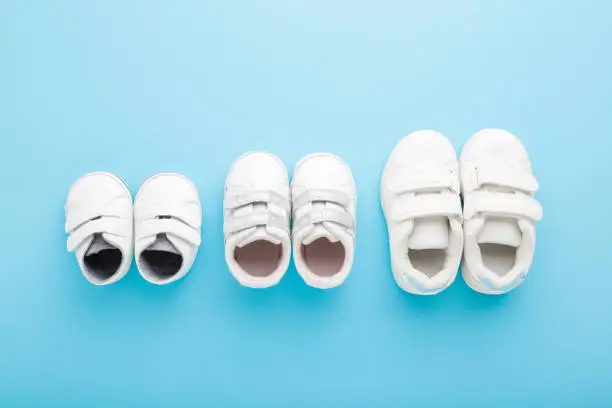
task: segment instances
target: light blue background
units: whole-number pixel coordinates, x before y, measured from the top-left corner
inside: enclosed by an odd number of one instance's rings
[[[282,1],[116,1],[0,1],[0,211],[2,215],[0,289],[0,406],[162,406],[285,407],[516,406],[603,406],[612,404],[612,238],[610,179],[612,172],[612,1]],[[418,129],[433,128],[445,133],[459,150],[471,134],[484,127],[505,127],[520,137],[532,155],[546,217],[538,226],[538,248],[532,271],[522,288],[505,297],[488,297],[471,292],[460,278],[446,293],[428,298],[406,295],[395,286],[390,270],[385,224],[379,207],[378,182],[386,158],[401,136]],[[292,266],[279,287],[259,292],[240,287],[224,266],[221,207],[224,178],[234,158],[251,149],[272,150],[291,168],[303,154],[326,150],[341,155],[353,169],[358,188],[358,247],[352,275],[341,289],[323,292],[305,287]],[[65,246],[63,204],[70,184],[84,172],[108,170],[124,178],[134,193],[146,177],[161,170],[183,172],[199,187],[204,210],[203,248],[186,280],[163,288],[144,283],[135,269],[119,284],[103,288],[88,285]]]

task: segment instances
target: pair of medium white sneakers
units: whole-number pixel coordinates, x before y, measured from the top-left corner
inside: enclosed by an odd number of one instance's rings
[[[118,281],[126,275],[131,265],[134,252],[139,271],[143,278],[152,283],[160,285],[171,283],[185,276],[194,262],[201,240],[202,212],[197,190],[191,181],[182,175],[171,173],[161,173],[148,178],[139,189],[134,202],[127,186],[120,178],[110,173],[97,172],[84,175],[74,183],[69,192],[65,208],[66,222],[66,231],[69,235],[67,246],[69,251],[74,253],[86,279],[94,285],[107,285]]]
[[[292,250],[297,271],[308,286],[327,289],[341,285],[347,277],[353,264],[355,243],[356,189],[352,174],[347,164],[338,157],[327,153],[312,154],[301,159],[295,167],[291,186],[286,168],[280,159],[268,152],[251,152],[242,156],[232,165],[225,184],[224,211],[225,256],[230,271],[240,284],[252,288],[266,288],[277,284],[285,274],[289,264]]]
[[[535,223],[542,218],[542,207],[533,197],[539,186],[533,174],[530,158],[522,143],[512,134],[504,130],[488,129],[475,133],[465,146],[459,162],[452,144],[446,137],[434,131],[419,131],[406,136],[392,152],[383,173],[381,185],[381,201],[388,227],[392,271],[397,284],[404,290],[412,294],[431,295],[443,291],[454,281],[463,255],[462,274],[467,284],[476,291],[487,294],[503,294],[517,287],[524,279],[532,263],[535,247]]]

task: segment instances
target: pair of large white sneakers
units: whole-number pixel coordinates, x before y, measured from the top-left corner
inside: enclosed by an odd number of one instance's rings
[[[224,215],[225,254],[229,269],[241,285],[253,288],[266,288],[277,284],[284,275],[289,265],[292,250],[297,271],[308,285],[322,289],[337,287],[345,281],[353,265],[355,242],[356,190],[352,174],[348,166],[337,156],[325,153],[313,154],[301,159],[295,167],[291,184],[284,164],[274,155],[264,152],[251,152],[242,156],[232,165],[225,184]]]
[[[381,182],[381,201],[388,227],[392,270],[397,284],[404,290],[412,294],[431,295],[443,291],[454,281],[463,255],[462,274],[465,281],[473,289],[484,294],[503,294],[517,287],[524,279],[532,263],[535,247],[535,223],[542,218],[542,208],[533,196],[539,186],[533,174],[529,155],[519,140],[512,134],[503,130],[489,129],[475,133],[464,147],[459,163],[452,145],[446,137],[434,131],[419,131],[406,136],[393,151],[386,165]]]
[[[133,203],[131,194],[124,182],[118,177],[109,173],[98,172],[85,175],[74,183],[69,192],[65,209],[66,215],[66,231],[69,235],[68,250],[74,252],[85,277],[94,285],[106,285],[116,282],[125,276],[129,270],[134,252],[139,271],[143,278],[152,283],[160,285],[171,283],[181,278],[189,271],[197,254],[201,239],[201,228],[202,214],[197,190],[190,180],[180,174],[166,173],[154,175],[144,182],[139,190]]]

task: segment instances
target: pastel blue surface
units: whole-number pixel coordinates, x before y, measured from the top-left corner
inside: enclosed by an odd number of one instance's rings
[[[2,214],[0,302],[0,406],[114,407],[141,406],[305,407],[496,406],[604,406],[612,404],[612,295],[610,190],[612,134],[612,1],[343,1],[169,2],[1,1],[0,7],[0,210]],[[505,127],[520,137],[532,155],[546,217],[538,226],[538,248],[533,268],[524,285],[508,296],[488,297],[471,292],[460,278],[442,295],[427,298],[406,295],[397,288],[390,272],[386,228],[379,206],[378,183],[386,158],[401,137],[417,129],[433,128],[445,133],[459,150],[471,134],[484,127]],[[289,169],[306,153],[326,150],[341,155],[352,168],[358,185],[358,247],[352,275],[340,289],[324,292],[305,287],[292,266],[278,287],[260,292],[239,287],[226,268],[223,253],[221,200],[226,173],[235,158],[249,149],[268,149],[283,159]],[[82,173],[95,170],[112,171],[125,179],[133,193],[147,176],[160,171],[177,171],[189,176],[199,188],[204,210],[203,246],[194,268],[184,281],[158,288],[141,280],[135,268],[118,284],[102,288],[88,284],[65,247],[63,204],[69,187]]]

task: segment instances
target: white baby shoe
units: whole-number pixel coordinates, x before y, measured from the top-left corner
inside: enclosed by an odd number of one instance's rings
[[[446,137],[435,131],[425,130],[412,133],[401,140],[392,152],[384,170],[381,183],[381,202],[388,227],[391,264],[394,278],[400,288],[409,293],[424,295],[432,295],[443,291],[454,281],[459,268],[463,246],[462,215],[457,157],[453,146]]]
[[[240,284],[252,288],[266,288],[277,284],[284,275],[290,262],[291,248],[289,229],[290,210],[289,183],[286,169],[281,160],[272,154],[265,152],[250,152],[237,159],[232,166],[226,179],[224,198],[224,228],[226,261],[230,271]]]
[[[352,174],[347,164],[335,155],[322,153],[305,156],[295,167],[291,188],[293,213],[293,228],[292,232],[294,259],[297,271],[308,285],[322,289],[328,289],[338,286],[344,282],[350,271],[353,263],[355,246],[356,188]]]
[[[141,275],[146,280],[154,284],[161,285],[171,283],[185,276],[191,267],[196,257],[201,241],[202,212],[197,190],[191,181],[184,176],[173,173],[162,173],[153,176],[146,180],[140,188],[136,196],[134,205],[135,233],[135,252],[136,262]]]
[[[531,266],[535,248],[535,222],[542,218],[542,207],[534,198],[534,194],[538,188],[538,183],[533,174],[530,158],[525,148],[515,136],[505,130],[487,129],[474,134],[464,148],[461,157],[461,181],[464,198],[465,246],[462,273],[465,281],[473,289],[484,294],[501,294],[510,291],[522,282]]]
[[[120,178],[110,173],[97,172],[84,175],[75,182],[69,192],[65,208],[66,222],[65,229],[69,236],[67,244],[68,251],[74,252],[84,276],[94,285],[106,285],[116,282],[126,275],[131,265],[133,250],[133,207],[131,193]]]

